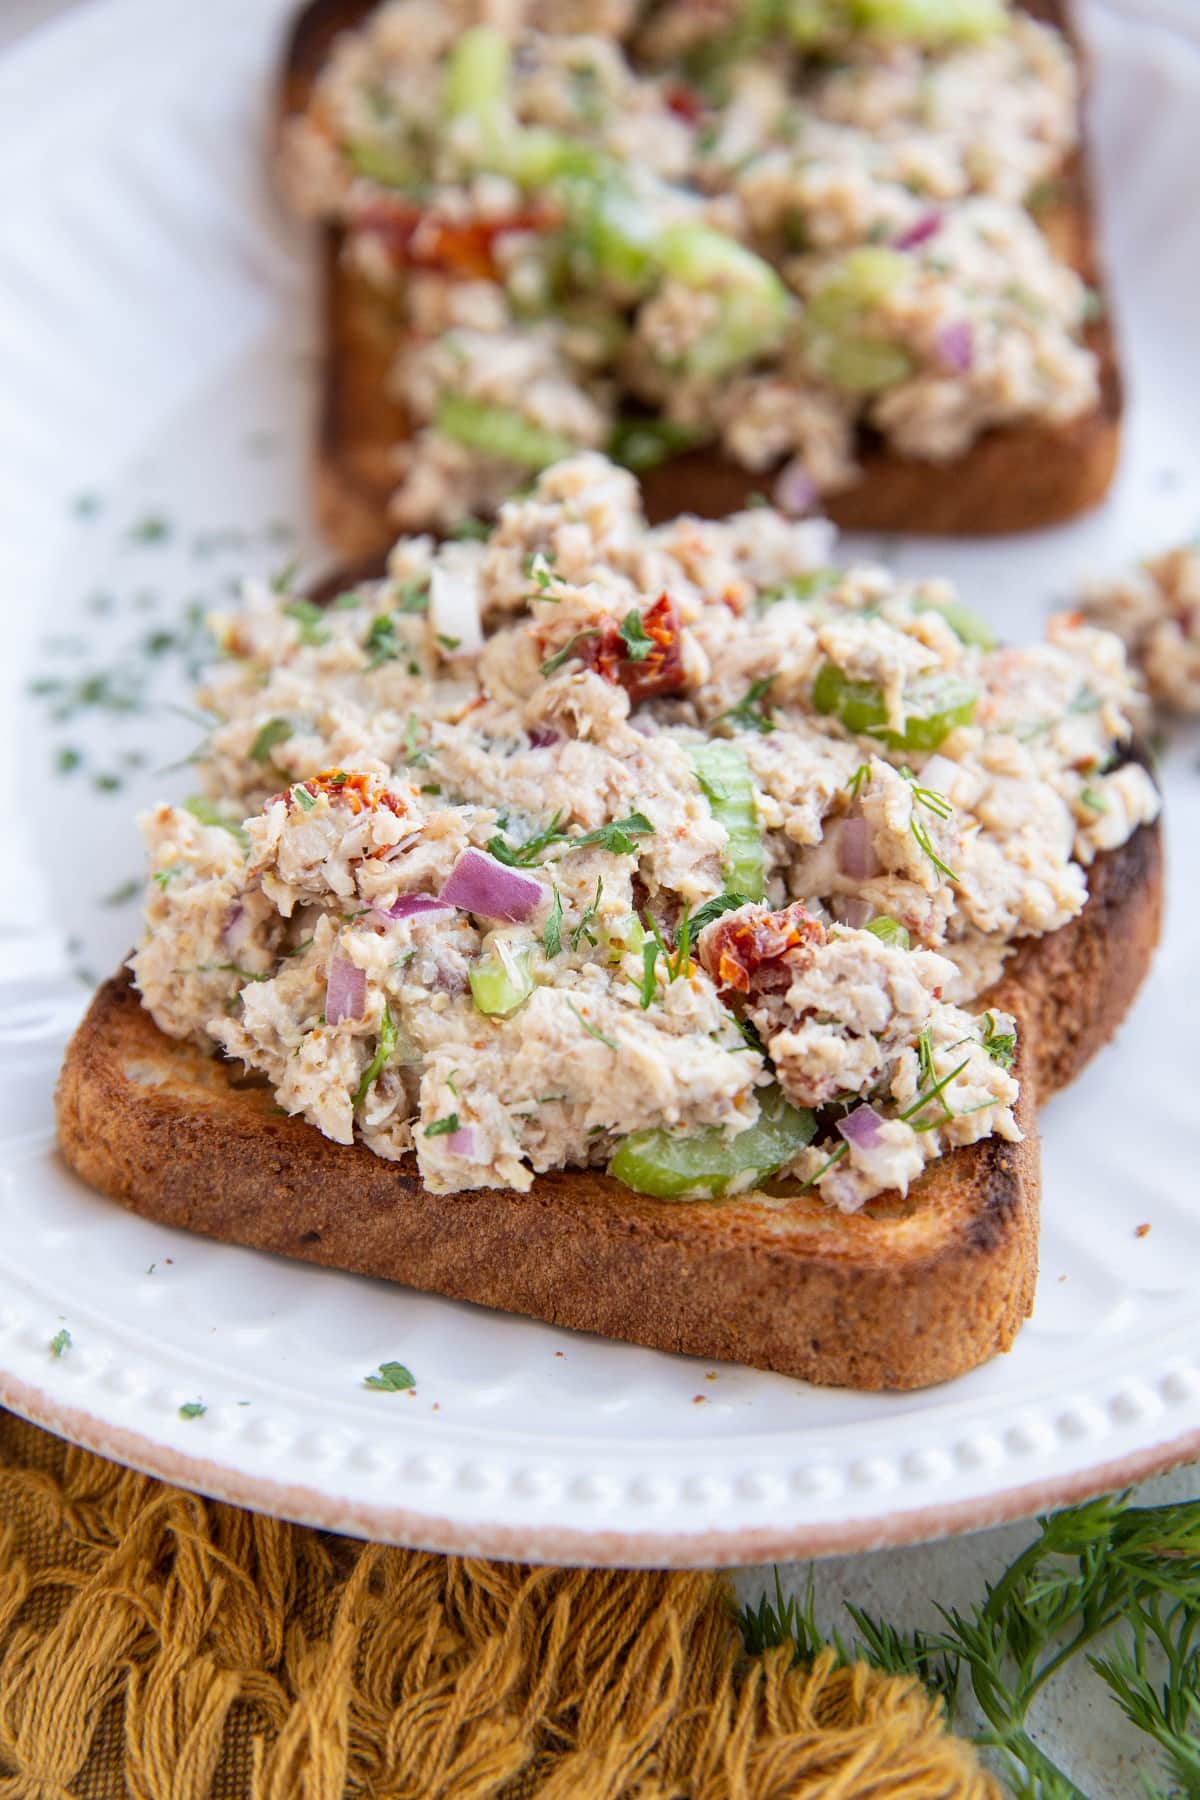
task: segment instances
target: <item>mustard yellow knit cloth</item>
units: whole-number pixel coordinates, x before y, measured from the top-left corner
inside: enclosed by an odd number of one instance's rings
[[[81,1451],[0,1412],[0,1800],[426,1800],[858,1800],[999,1800],[970,1746],[946,1731],[941,1708],[915,1681],[835,1666],[831,1653],[794,1670],[786,1647],[747,1661],[729,1616],[727,1588],[717,1575],[541,1570],[364,1545],[209,1502]]]

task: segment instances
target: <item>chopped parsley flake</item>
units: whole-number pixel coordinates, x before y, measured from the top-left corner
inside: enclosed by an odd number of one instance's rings
[[[167,541],[171,535],[171,528],[167,520],[159,515],[147,515],[132,526],[129,533],[131,541],[141,544],[159,544]]]
[[[231,816],[221,812],[213,800],[205,796],[194,796],[184,801],[184,810],[203,825],[223,829],[235,838],[244,849],[249,849],[249,839],[242,823]],[[314,804],[310,797],[309,804]]]
[[[654,828],[646,816],[639,812],[634,812],[623,819],[598,828],[576,839],[568,839],[569,848],[573,850],[588,847],[601,847],[613,854],[624,855],[635,854],[636,848],[633,838],[654,835]]]
[[[457,1112],[452,1112],[447,1116],[433,1122],[425,1129],[423,1136],[427,1138],[449,1135],[459,1130],[460,1124]]]
[[[459,649],[462,641],[459,637],[438,632],[435,639],[447,652],[451,654]]]
[[[48,1347],[50,1354],[57,1359],[61,1359],[64,1354],[72,1347],[72,1337],[70,1331],[64,1327],[58,1330],[50,1341]]]
[[[184,1420],[192,1420],[206,1414],[208,1408],[204,1403],[197,1401],[189,1401],[180,1405],[178,1412],[180,1418]]]
[[[726,892],[711,899],[703,904],[691,918],[691,933],[693,942],[705,927],[727,912],[737,909],[750,903],[748,896],[735,892]]]
[[[398,657],[400,648],[396,635],[394,615],[384,613],[376,616],[372,622],[364,639],[363,648],[368,657],[367,669],[371,671]]]
[[[293,798],[305,812],[315,809],[316,801],[303,784],[295,784],[290,791]]]
[[[402,1392],[414,1389],[416,1385],[415,1377],[405,1365],[395,1361],[389,1361],[379,1365],[378,1372],[364,1378],[363,1385],[368,1388],[379,1391]]]
[[[256,764],[262,765],[268,762],[275,747],[284,742],[292,735],[292,726],[290,721],[281,717],[272,717],[258,731],[250,747],[249,756]]]
[[[298,624],[300,644],[313,647],[323,645],[329,641],[330,634],[322,610],[310,600],[301,598],[290,601],[281,611]]]
[[[57,773],[62,774],[72,773],[80,767],[84,760],[82,751],[72,746],[61,746],[56,753],[54,765]]]
[[[100,904],[106,907],[117,907],[128,903],[137,898],[141,890],[141,882],[136,878],[129,878],[100,899]]]
[[[626,660],[639,663],[647,658],[655,646],[654,641],[646,631],[641,613],[634,607],[625,615],[619,627],[619,635],[626,648]]]
[[[743,728],[765,734],[775,730],[775,719],[763,702],[774,680],[773,675],[754,681],[741,700],[734,707],[719,715],[717,721],[728,720]]]

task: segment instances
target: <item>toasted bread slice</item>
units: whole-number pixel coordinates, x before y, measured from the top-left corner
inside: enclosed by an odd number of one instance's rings
[[[1122,396],[1114,339],[1106,306],[1085,334],[1101,365],[1100,400],[1095,410],[1063,426],[1032,425],[990,430],[959,460],[947,466],[902,458],[867,438],[860,448],[861,478],[851,489],[828,498],[823,509],[843,528],[976,535],[1032,529],[1069,519],[1099,502],[1111,482],[1118,458]],[[382,551],[396,534],[388,512],[396,481],[394,449],[410,429],[402,407],[389,395],[389,376],[401,324],[391,304],[348,266],[341,230],[327,229],[322,244],[324,361],[315,478],[317,511],[323,527],[339,551],[353,558]],[[645,502],[652,523],[686,510],[716,517],[737,509],[769,479],[708,450],[678,456],[642,478]],[[284,119],[303,111],[335,37],[363,22],[374,0],[310,0],[297,19],[286,48],[280,103]],[[1055,202],[1038,216],[1056,251],[1102,296],[1103,290],[1085,153],[1073,155],[1055,186]],[[1068,0],[1026,0],[1027,10],[1069,32]]]
[[[412,1159],[386,1163],[362,1146],[341,1147],[280,1110],[260,1081],[159,1032],[124,972],[103,986],[69,1048],[57,1094],[59,1133],[66,1160],[84,1179],[145,1217],[215,1237],[670,1351],[748,1364],[817,1382],[866,1389],[922,1387],[958,1375],[1010,1345],[1032,1304],[1037,1268],[1038,1184],[1034,1101],[1066,1081],[1116,1029],[1145,974],[1158,933],[1162,864],[1158,827],[1146,827],[1094,866],[1090,902],[1079,920],[1019,951],[995,999],[1021,1017],[1021,1145],[992,1138],[934,1162],[906,1198],[883,1195],[854,1216],[838,1215],[814,1197],[758,1194],[718,1201],[674,1203],[642,1198],[593,1170],[539,1176],[529,1194],[490,1190],[445,1197],[425,1192]]]

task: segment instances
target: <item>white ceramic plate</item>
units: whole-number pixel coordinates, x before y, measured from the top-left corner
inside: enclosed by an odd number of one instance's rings
[[[1200,1453],[1200,1370],[1193,1285],[1200,1257],[1195,1007],[1200,999],[1200,941],[1192,921],[1200,876],[1200,786],[1194,743],[1176,742],[1167,763],[1172,854],[1170,931],[1144,999],[1119,1042],[1045,1118],[1045,1225],[1038,1311],[1010,1355],[943,1389],[899,1398],[824,1391],[747,1370],[671,1358],[164,1231],[105,1202],[69,1176],[54,1150],[51,1093],[66,1033],[84,1005],[87,971],[110,972],[134,938],[137,907],[120,896],[140,867],[133,811],[158,795],[188,791],[185,758],[201,732],[170,706],[186,701],[191,614],[220,599],[237,570],[321,556],[304,523],[313,336],[305,248],[275,210],[264,175],[265,95],[286,0],[164,7],[155,0],[101,0],[0,63],[0,513],[4,841],[0,921],[0,1401],[94,1448],[212,1493],[338,1529],[434,1547],[597,1563],[713,1564],[904,1541],[1031,1511]],[[978,546],[892,545],[907,569],[953,573],[1014,639],[1037,632],[1047,604],[1079,575],[1194,530],[1200,518],[1194,295],[1200,270],[1200,215],[1189,201],[1200,85],[1200,42],[1098,5],[1089,17],[1097,59],[1096,123],[1133,399],[1122,480],[1103,513],[1065,530]],[[372,1393],[361,1378],[389,1358],[414,1369],[415,1394]],[[47,1347],[61,1328],[72,1342],[59,1358]]]

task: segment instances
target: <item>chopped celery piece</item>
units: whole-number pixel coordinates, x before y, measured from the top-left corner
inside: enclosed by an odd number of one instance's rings
[[[908,354],[900,347],[878,340],[863,338],[844,338],[831,343],[820,358],[823,371],[835,385],[850,392],[869,394],[879,392],[904,380],[912,373],[914,365]]]
[[[911,941],[909,933],[903,925],[889,916],[881,916],[867,924],[866,929],[886,944],[891,944],[905,950],[909,949]]]
[[[953,729],[972,722],[979,696],[976,688],[952,676],[929,676],[918,678],[904,692],[906,719],[902,732],[887,726],[887,711],[882,690],[871,683],[853,680],[835,665],[826,661],[819,670],[813,688],[813,704],[819,713],[836,715],[851,733],[868,735],[895,750],[936,750]]]
[[[888,297],[912,272],[912,260],[901,253],[881,246],[863,246],[847,254],[824,279],[809,300],[805,317],[810,330],[839,334],[855,330],[864,315]]]
[[[466,30],[458,39],[446,66],[442,97],[445,113],[452,118],[468,116],[491,118],[507,99],[511,75],[511,51],[508,41],[502,32],[492,26],[480,25]]]
[[[919,613],[932,611],[940,613],[963,644],[989,651],[996,647],[996,640],[986,620],[978,613],[960,602],[951,600],[939,601],[919,597],[914,600],[914,610]]]
[[[498,145],[500,167],[523,187],[540,188],[561,177],[573,176],[597,179],[605,173],[605,160],[599,152],[560,133],[543,127],[513,128]]]
[[[754,801],[753,780],[744,755],[731,742],[717,739],[691,750],[691,760],[697,779],[709,802],[714,819],[725,828],[728,837],[723,866],[727,889],[745,896],[749,900],[761,900],[765,890],[764,849]]]
[[[608,1174],[636,1192],[663,1199],[708,1198],[743,1190],[780,1169],[810,1143],[816,1132],[816,1118],[811,1110],[790,1105],[776,1085],[759,1091],[760,1112],[757,1122],[732,1138],[719,1127],[709,1127],[687,1135],[664,1129],[640,1131],[623,1139],[608,1166]]]
[[[407,190],[418,180],[418,172],[409,154],[402,146],[381,141],[361,140],[349,146],[348,154],[353,167],[358,174],[383,186]]]
[[[489,404],[464,395],[446,394],[441,398],[434,420],[435,428],[444,435],[488,455],[533,469],[542,469],[572,454],[578,448],[569,438],[539,426],[511,408]]]
[[[782,21],[791,39],[803,50],[822,50],[845,42],[856,33],[893,42],[911,42],[930,49],[957,43],[982,41],[1009,28],[1010,16],[1002,0],[787,0]]]
[[[616,922],[600,924],[599,929],[606,948],[610,963],[618,963],[626,954],[639,954],[647,940],[646,931],[636,914],[630,914]]]
[[[1011,18],[1002,0],[849,0],[850,23],[857,30],[874,35],[935,47],[953,43],[981,41],[1008,30]]]
[[[572,185],[567,197],[576,239],[597,272],[630,290],[639,291],[647,287],[654,277],[655,222],[650,212],[619,184],[611,181],[593,182],[582,181]]]
[[[719,320],[692,345],[684,360],[689,371],[716,376],[779,345],[791,315],[793,301],[780,277],[766,261],[728,235],[704,224],[683,222],[666,228],[659,237],[656,253],[662,272],[686,286],[716,293],[719,301]]]
[[[528,944],[517,946],[502,941],[470,966],[467,974],[476,1008],[486,1016],[508,1017],[517,1011],[531,996],[535,985],[531,970],[532,947]]]

